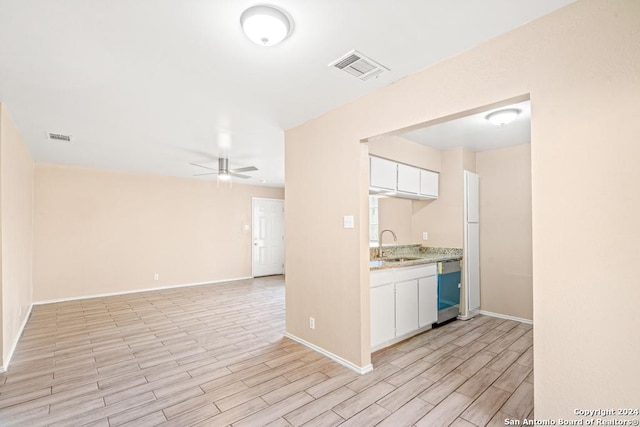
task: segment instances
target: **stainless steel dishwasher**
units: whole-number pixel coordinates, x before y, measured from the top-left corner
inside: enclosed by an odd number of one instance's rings
[[[460,303],[461,273],[461,261],[458,260],[438,262],[438,284],[437,288],[438,308],[438,316],[437,323],[440,324],[449,320],[455,318],[459,315]]]

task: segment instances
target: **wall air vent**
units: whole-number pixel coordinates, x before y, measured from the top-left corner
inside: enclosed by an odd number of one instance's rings
[[[47,132],[47,139],[54,141],[65,142],[71,142],[72,136],[63,134]]]
[[[365,81],[377,76],[384,72],[389,71],[389,69],[355,50],[351,51],[337,60],[329,64],[329,67],[334,67],[360,79],[361,80]]]

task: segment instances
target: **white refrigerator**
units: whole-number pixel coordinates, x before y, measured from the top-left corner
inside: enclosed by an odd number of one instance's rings
[[[461,319],[467,319],[473,317],[480,311],[480,260],[479,229],[480,225],[479,204],[479,175],[468,171],[464,171],[464,246],[463,253],[465,293],[465,304],[461,312]]]

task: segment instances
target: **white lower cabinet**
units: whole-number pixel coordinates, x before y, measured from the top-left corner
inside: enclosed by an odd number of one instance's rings
[[[419,308],[417,303],[418,291],[418,279],[395,283],[395,310],[396,336],[402,336],[414,330],[418,329],[418,314]]]
[[[418,279],[419,320],[419,328],[435,323],[437,320],[437,275]]]
[[[392,283],[382,286],[371,288],[371,312],[377,315],[371,317],[371,347],[379,345],[394,338],[395,336],[394,318],[395,314],[394,295],[394,285]]]
[[[372,349],[378,349],[410,336],[413,332],[417,333],[437,321],[437,272],[436,264],[371,271],[371,345]]]

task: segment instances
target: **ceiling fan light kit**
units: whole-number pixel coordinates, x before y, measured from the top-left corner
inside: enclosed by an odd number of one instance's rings
[[[226,181],[230,181],[232,177],[236,178],[247,179],[251,177],[240,173],[241,172],[250,172],[259,170],[254,166],[250,166],[239,168],[229,169],[229,158],[218,158],[218,168],[217,170],[207,166],[202,165],[195,163],[190,163],[191,165],[199,167],[210,170],[211,172],[204,173],[200,174],[196,174],[193,176],[217,175],[219,180]]]
[[[284,11],[273,6],[267,5],[256,5],[245,10],[240,17],[241,25],[246,36],[255,43],[262,46],[272,46],[281,42],[290,34],[292,26],[291,20]]]

